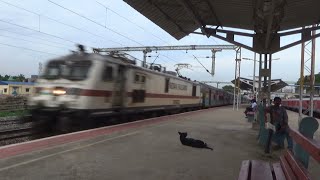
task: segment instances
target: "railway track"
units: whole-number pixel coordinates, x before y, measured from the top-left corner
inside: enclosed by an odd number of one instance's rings
[[[16,117],[8,119],[4,119],[0,120],[0,128],[3,125],[19,124],[28,123],[28,122],[32,122],[31,115],[29,115],[22,117],[18,117],[18,118]]]
[[[4,119],[0,120],[0,146],[3,145],[15,143],[21,141],[21,139],[27,139],[28,137],[32,137],[32,136],[37,133],[32,129],[32,121],[31,116],[23,116],[25,117],[16,118]]]
[[[32,131],[32,127],[21,127],[19,128],[13,128],[0,130],[0,141],[5,141],[14,139],[19,138],[30,136],[31,136],[36,132]]]

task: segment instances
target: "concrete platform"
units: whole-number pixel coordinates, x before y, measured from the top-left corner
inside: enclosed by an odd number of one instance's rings
[[[239,173],[241,161],[247,159],[259,159],[273,161],[277,161],[280,152],[275,152],[270,156],[264,155],[263,150],[257,143],[257,131],[251,129],[251,125],[244,117],[242,109],[234,112],[230,106],[175,115],[151,119],[132,123],[82,132],[25,143],[18,145],[12,145],[0,148],[0,179],[30,179],[34,180],[65,179],[133,179],[142,180],[159,179],[163,180],[170,179],[215,179],[219,180],[236,179]],[[193,148],[181,145],[177,131],[187,131],[190,137],[201,139],[213,147],[214,151]],[[312,166],[310,170],[320,172],[317,168]],[[294,114],[289,111],[289,116],[293,118]]]

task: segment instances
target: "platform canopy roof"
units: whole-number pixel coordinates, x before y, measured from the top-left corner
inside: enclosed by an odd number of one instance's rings
[[[266,31],[267,20],[267,14],[271,6],[271,0],[123,0],[139,12],[177,39],[181,39],[202,26],[217,26],[237,28],[258,31]],[[273,10],[277,18],[274,27],[272,27],[275,31],[280,30],[286,30],[319,23],[320,17],[320,0],[275,0],[277,8]]]
[[[240,89],[243,90],[249,90],[249,91],[253,89],[253,86],[255,86],[256,89],[258,89],[259,84],[256,80],[255,85],[254,85],[253,84],[253,80],[251,79],[244,78],[240,77]],[[271,92],[274,92],[283,88],[289,85],[280,79],[274,79],[272,80],[271,81]],[[230,81],[234,84],[235,84],[235,80]],[[263,88],[268,88],[268,84],[267,86]],[[263,87],[262,84],[261,87]]]
[[[224,32],[224,27],[235,28],[254,31],[254,34],[263,34],[261,39],[267,39],[262,42],[267,50],[274,38],[272,34],[282,31],[320,23],[320,0],[123,0],[143,15],[149,19],[178,40],[200,29],[202,34],[209,36],[217,32],[213,30],[221,30],[219,32]],[[241,35],[241,33],[231,34],[225,39],[233,39],[233,35]],[[276,40],[274,43],[278,46],[280,43]],[[259,52],[259,47],[254,47]],[[274,47],[277,51],[280,48]]]

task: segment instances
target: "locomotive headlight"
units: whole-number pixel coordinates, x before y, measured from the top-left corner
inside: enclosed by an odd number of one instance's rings
[[[66,94],[66,91],[64,90],[56,89],[58,90],[53,90],[53,94],[56,95],[62,95]]]

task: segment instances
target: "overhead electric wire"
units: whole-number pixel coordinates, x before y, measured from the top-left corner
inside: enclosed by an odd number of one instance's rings
[[[22,47],[17,46],[4,43],[2,43],[0,42],[1,45],[3,45],[16,48],[22,49],[35,52],[47,54],[54,55],[58,56],[58,54],[51,53],[37,50],[32,49],[28,48]]]
[[[158,36],[155,35],[141,26],[135,23],[129,19],[125,17],[113,10],[109,7],[97,1],[95,1],[99,4],[109,10],[117,15],[122,18],[134,25],[138,27],[144,31],[150,34],[160,40],[168,45],[170,45],[170,43],[169,43]],[[178,63],[178,62],[168,57],[167,58],[169,59],[177,63]],[[190,57],[192,57],[191,54]]]
[[[86,30],[77,27],[69,24],[67,24],[52,18],[35,12],[27,9],[2,0],[0,0],[2,2],[6,4],[33,14],[44,17],[48,19],[64,25],[92,35],[101,38],[105,38],[105,37],[98,35]],[[63,6],[50,0],[47,0],[50,2],[60,7],[77,15],[91,22],[108,29],[109,30],[119,35],[136,43],[140,45],[144,45],[124,35],[104,26],[101,24],[89,18]],[[148,31],[144,28],[138,25],[127,18],[121,15],[115,11],[99,2],[95,1],[98,3],[125,20],[135,25],[141,29],[149,33],[158,39],[165,43],[170,44],[161,38]],[[26,27],[4,21],[1,21],[7,23],[31,30],[47,35],[52,36],[59,39],[65,40],[70,42],[75,43],[75,42],[68,40],[64,38],[39,31]],[[161,55],[172,61],[178,63],[177,61],[165,55]],[[111,41],[122,46],[123,46],[123,44],[110,40]]]
[[[44,43],[37,42],[24,39],[20,38],[13,37],[4,35],[0,35],[0,36],[8,38],[15,39],[23,41],[32,43],[36,44],[40,44],[53,47],[62,49],[66,50],[66,48],[52,45]]]
[[[97,1],[95,1],[99,4],[115,14],[124,19],[128,22],[138,27],[144,31],[150,34],[156,38],[160,40],[165,43],[170,44],[164,40],[158,36],[157,36],[151,32],[146,30],[146,29],[139,25],[135,23],[129,19],[125,17],[113,10],[109,7]]]
[[[142,46],[144,45],[139,42],[134,40],[116,31],[101,24],[81,14],[76,12],[61,5],[57,3],[50,0],[47,0],[53,4],[55,4],[55,5],[60,7],[66,10],[83,18],[89,21],[106,29],[107,29],[112,32],[120,36],[125,38],[138,44]]]
[[[210,74],[211,74],[209,70],[207,69],[206,68],[197,58],[197,57],[193,55],[196,60],[197,60],[199,64],[201,64],[202,67]]]
[[[61,45],[63,45],[59,47],[63,48],[66,48],[67,46],[67,48],[71,47],[64,44],[49,40],[38,37],[32,37],[33,39],[37,39],[48,42],[55,44]],[[6,30],[4,29],[0,29],[0,31],[3,31],[14,34],[21,36],[30,37],[30,35],[27,35],[11,31]],[[64,46],[66,47],[62,47],[63,46]]]
[[[119,35],[140,45],[143,46],[143,44],[136,41],[130,38],[107,27],[106,27],[103,25],[83,15],[74,11],[63,6],[50,0],[47,0],[50,2],[66,10],[83,18],[93,23],[98,25],[111,31]],[[178,62],[169,57],[165,55],[161,55],[163,56],[177,63],[178,63]]]
[[[61,40],[75,44],[80,44],[71,40],[66,39],[52,34],[47,33],[40,31],[38,31],[34,29],[24,26],[13,23],[6,21],[5,21],[1,19],[0,18],[0,22],[6,23],[11,25],[26,29],[36,32],[49,36],[54,37],[58,39],[62,39]]]
[[[85,32],[94,36],[105,39],[105,37],[98,35],[86,30],[80,28],[60,21],[52,18],[27,9],[11,3],[1,0],[0,1],[10,6],[12,6],[21,10],[31,13],[40,17],[43,17],[63,25],[76,29],[80,31]],[[56,5],[77,15],[89,21],[105,28],[119,35],[140,45],[144,45],[122,34],[117,32],[112,29],[108,28],[97,22],[81,14],[64,7],[50,0],[47,0],[50,2]],[[73,43],[77,43],[76,42],[51,34],[40,31],[40,21],[39,24],[39,31],[31,28],[20,25],[6,21],[0,19],[1,22],[16,26],[43,34],[49,36],[69,42]],[[129,22],[135,25],[146,32],[150,33],[150,34],[163,42],[170,44],[159,37],[148,31],[144,28],[138,25],[127,18],[114,11],[108,7],[107,7],[99,2],[97,2],[117,15]],[[163,56],[170,60],[174,62],[179,63],[173,59],[165,55],[161,55]],[[29,49],[27,48],[23,48],[24,49],[37,52],[44,53],[46,52],[44,52],[36,50]],[[47,40],[41,39],[48,42],[49,42],[58,44],[63,45],[63,44]],[[60,47],[47,44],[43,43],[38,44],[42,44],[54,47],[60,48]],[[2,44],[9,46],[18,48],[22,48],[23,47],[19,47],[7,44]],[[123,44],[110,40],[112,42],[120,45],[123,46]],[[28,42],[32,42],[27,40],[23,39],[15,38],[16,39],[22,40]],[[23,35],[21,34],[9,31],[6,32],[14,33],[19,35]],[[9,38],[13,38],[8,36],[7,36]],[[32,43],[37,43],[39,42],[34,42]],[[51,53],[46,53],[49,54],[53,54]],[[22,36],[26,36],[28,35],[24,35]]]
[[[153,65],[157,59],[158,58],[160,54],[158,54],[152,63]]]
[[[165,55],[161,55],[163,56],[170,60],[174,62],[179,63],[179,62]]]
[[[50,2],[62,8],[79,16],[89,21],[107,29],[119,35],[136,43],[143,46],[144,45],[122,34],[115,31],[114,30],[107,27],[102,24],[95,21],[83,15],[65,7],[61,5],[50,0],[47,0]],[[121,15],[115,11],[108,7],[97,1],[95,1],[104,7],[117,15],[122,18],[131,23],[135,25],[146,32],[150,33],[152,35],[163,42],[169,44],[169,43],[165,41],[161,38],[148,31],[144,28],[131,21],[131,20]],[[172,61],[178,63],[177,61],[165,55],[161,55]],[[206,70],[206,71],[210,73],[205,67],[201,64]],[[215,39],[214,40],[217,44],[217,42]],[[198,62],[200,63],[199,60]],[[190,57],[192,57],[191,55]]]
[[[98,35],[84,29],[82,29],[72,25],[64,23],[55,19],[51,18],[47,16],[42,16],[44,17],[51,20],[64,25],[70,27],[71,27],[78,30],[92,35],[100,38],[103,38],[98,40],[102,40],[106,41],[105,39],[107,38],[100,35]],[[110,41],[116,44],[123,46],[123,44],[109,39],[107,40]]]
[[[40,14],[36,13],[22,7],[20,7],[16,5],[10,3],[2,0],[0,0],[1,2],[6,4],[10,6],[12,6],[17,8],[28,12],[36,15],[40,16]]]
[[[16,5],[11,3],[5,2],[7,1],[0,0],[0,2],[2,2],[10,6],[12,6],[21,10],[23,10],[30,13],[43,17],[58,23],[75,29],[92,35],[97,37],[102,38],[102,40],[106,39],[105,37],[101,36],[86,30],[80,28],[66,23],[64,23],[60,21],[44,15],[42,15],[33,11],[27,9]],[[122,45],[123,45],[123,44],[116,42],[112,40],[108,40],[110,41],[117,44]]]

